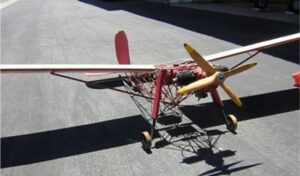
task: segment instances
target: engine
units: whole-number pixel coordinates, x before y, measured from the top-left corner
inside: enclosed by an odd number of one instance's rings
[[[195,81],[196,81],[196,76],[193,71],[189,70],[185,70],[187,71],[182,71],[177,73],[176,78],[177,79],[175,79],[179,86],[180,84],[181,86],[189,84]]]

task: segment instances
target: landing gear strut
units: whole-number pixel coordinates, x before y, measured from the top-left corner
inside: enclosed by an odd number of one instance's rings
[[[220,112],[222,117],[224,118],[226,125],[227,129],[231,132],[235,134],[236,134],[237,124],[237,118],[233,115],[231,114],[227,115],[223,108],[224,106],[223,102],[222,102],[218,93],[216,89],[211,89],[213,90],[210,90],[211,95],[213,100],[218,108]]]

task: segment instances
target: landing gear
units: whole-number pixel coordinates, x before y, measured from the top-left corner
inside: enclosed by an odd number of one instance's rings
[[[237,127],[237,123],[238,121],[235,115],[231,114],[229,114],[227,115],[221,106],[220,110],[223,117],[224,118],[227,129],[234,134],[236,134]]]
[[[146,150],[150,150],[152,145],[152,138],[149,132],[147,131],[143,131],[145,132],[142,132],[141,136],[142,148]]]
[[[157,118],[153,119],[151,130],[150,134],[148,131],[146,131],[142,132],[141,138],[142,148],[145,150],[150,151],[150,150],[152,146],[152,140],[156,129],[155,128],[157,119],[155,119]]]
[[[218,93],[216,89],[210,91],[212,98],[218,108],[220,113],[223,118],[224,118],[227,129],[231,132],[235,134],[236,134],[237,124],[237,118],[233,115],[231,114],[227,115],[223,108],[224,106],[223,102],[222,102]]]
[[[258,10],[265,10],[267,8],[268,4],[268,0],[255,0],[254,3],[254,8]]]
[[[286,13],[297,14],[299,13],[299,0],[288,0],[287,11]]]
[[[227,114],[226,121],[226,125],[228,130],[235,134],[236,134],[237,124],[237,119],[234,115],[230,114],[228,116]]]

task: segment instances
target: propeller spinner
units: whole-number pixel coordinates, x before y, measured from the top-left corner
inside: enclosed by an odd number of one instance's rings
[[[185,94],[194,91],[206,88],[211,86],[215,86],[216,87],[221,86],[226,93],[234,102],[237,106],[241,107],[242,103],[239,98],[231,88],[229,85],[224,82],[227,78],[247,70],[253,67],[258,64],[256,62],[248,64],[246,64],[225,72],[219,71],[212,67],[198,52],[188,44],[184,44],[184,48],[185,47],[187,51],[196,63],[206,72],[208,77],[196,81],[178,90],[177,94]]]

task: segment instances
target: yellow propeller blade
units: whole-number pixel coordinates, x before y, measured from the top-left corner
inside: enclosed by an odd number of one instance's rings
[[[218,73],[216,71],[216,73],[211,76],[210,76],[206,78],[201,79],[190,84],[178,90],[177,93],[183,95],[181,94],[185,94],[189,92],[202,89],[210,86],[214,84],[216,84],[217,86],[218,82],[217,77]]]
[[[229,85],[224,82],[222,83],[220,83],[220,85],[227,94],[234,102],[237,106],[241,107],[242,105],[242,103],[238,96],[236,95]]]
[[[236,74],[240,73],[249,69],[257,65],[257,64],[255,61],[254,63],[246,64],[241,66],[228,71],[224,72],[224,74],[226,78]]]
[[[215,73],[216,71],[200,54],[193,48],[189,45],[185,43],[184,46],[187,51],[192,58],[200,67],[201,68],[209,75],[211,75]]]
[[[229,85],[224,82],[225,79],[229,77],[237,74],[247,70],[257,65],[257,63],[256,62],[248,64],[243,65],[228,71],[224,72],[220,72],[213,68],[196,50],[189,45],[188,44],[184,44],[184,46],[187,51],[195,62],[207,73],[208,77],[194,82],[178,90],[177,94],[184,94],[189,92],[206,88],[210,86],[214,85],[218,86],[219,85],[223,88],[226,93],[234,102],[237,106],[241,107],[242,103],[239,98],[231,88]]]

